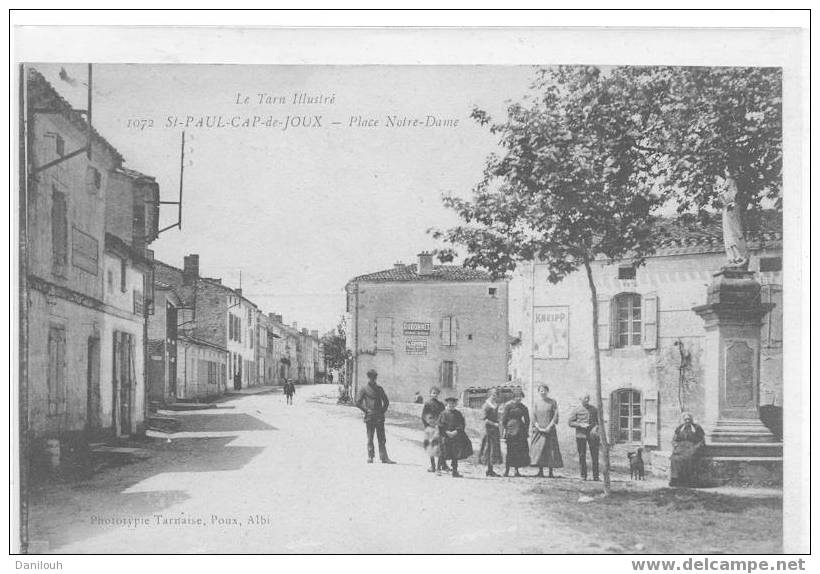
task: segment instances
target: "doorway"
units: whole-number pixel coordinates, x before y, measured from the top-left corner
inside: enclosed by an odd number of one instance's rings
[[[135,371],[133,341],[133,336],[128,333],[115,331],[113,336],[112,387],[113,397],[112,422],[116,436],[130,435],[132,431],[132,408],[134,395]]]
[[[101,427],[100,404],[100,339],[96,336],[88,337],[87,344],[87,400],[86,429],[91,433],[99,431]]]

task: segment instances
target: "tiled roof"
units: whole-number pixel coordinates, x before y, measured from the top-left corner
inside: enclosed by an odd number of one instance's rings
[[[138,180],[143,179],[155,182],[155,177],[145,174],[135,170],[123,167],[119,167],[116,171],[132,179]]]
[[[351,283],[368,281],[369,282],[400,282],[423,281],[455,282],[476,281],[492,281],[491,275],[483,271],[455,265],[434,265],[431,274],[418,275],[416,263],[359,276],[352,279]]]
[[[656,226],[657,254],[718,252],[724,250],[721,214],[715,214],[703,221],[693,218],[671,219],[661,219]],[[753,217],[749,217],[747,233],[748,242],[751,249],[778,247],[782,244],[782,213],[772,210],[765,210]]]
[[[28,73],[29,89],[31,93],[31,99],[35,99],[34,96],[39,94],[56,104],[56,111],[64,115],[82,131],[88,131],[88,124],[84,116],[72,108],[70,103],[66,100],[62,96],[40,72],[33,68],[29,68]],[[122,163],[124,159],[117,149],[98,133],[96,129],[92,126],[91,131],[96,141],[110,152],[118,163]]]

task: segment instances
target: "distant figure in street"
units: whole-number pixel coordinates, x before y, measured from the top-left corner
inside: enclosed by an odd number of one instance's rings
[[[599,414],[597,408],[589,404],[590,396],[586,394],[581,397],[581,404],[571,412],[568,422],[569,426],[576,430],[576,442],[579,458],[580,474],[583,479],[587,480],[586,450],[588,446],[592,465],[593,480],[599,481],[599,464],[598,455],[600,442],[599,427]]]
[[[241,390],[242,386],[241,373],[237,372],[235,372],[233,378],[233,385],[235,390]]]
[[[430,390],[430,399],[423,405],[421,418],[426,432],[428,426],[428,416],[430,417],[436,427],[437,422],[441,413],[445,410],[445,406],[438,398],[440,391],[439,387],[433,386]],[[450,469],[447,465],[444,457],[440,456],[438,460],[437,469],[440,470],[449,471]]]
[[[520,477],[519,467],[530,466],[529,447],[527,440],[530,423],[529,411],[526,406],[522,404],[523,392],[517,388],[512,399],[504,408],[501,423],[507,448],[504,477],[509,476],[510,468],[514,468],[514,477]]]
[[[694,423],[691,413],[683,413],[683,423],[675,430],[673,440],[673,450],[670,460],[670,486],[681,487],[698,487],[697,474],[697,462],[705,445],[705,434],[701,426]]]
[[[423,444],[426,453],[430,461],[430,467],[427,472],[436,472],[441,469],[439,465],[442,459],[441,440],[438,425],[438,419],[431,414],[427,414],[425,417],[424,439]]]
[[[295,389],[295,385],[292,379],[286,381],[283,389],[286,399],[286,404],[291,405],[293,404],[293,397],[296,391]]]
[[[439,416],[438,423],[439,431],[442,441],[443,459],[451,461],[452,476],[458,478],[462,476],[458,471],[458,461],[473,456],[473,447],[465,431],[466,423],[462,413],[455,408],[458,400],[455,396],[445,398],[446,408]]]
[[[389,405],[389,401],[383,388],[376,381],[379,374],[372,368],[367,373],[369,383],[358,391],[355,404],[364,414],[367,435],[368,463],[372,463],[375,455],[374,440],[374,432],[377,436],[379,445],[379,454],[381,462],[387,464],[395,464],[388,456],[386,449],[386,439],[384,426],[385,418],[385,413]]]
[[[548,476],[554,479],[553,468],[563,468],[563,464],[558,441],[556,428],[559,419],[557,402],[549,397],[549,388],[545,383],[537,386],[539,395],[534,402],[532,414],[532,438],[530,446],[531,465],[539,467],[536,477],[544,477],[544,466],[549,469]]]
[[[412,401],[416,404],[423,404],[424,402],[423,398],[418,390],[415,392],[414,401]]]
[[[495,477],[500,476],[494,472],[493,464],[499,464],[503,462],[500,440],[499,405],[497,401],[498,391],[496,388],[491,388],[487,398],[483,406],[483,415],[485,427],[485,433],[482,439],[481,446],[479,452],[479,463],[487,466],[485,475],[489,477]]]

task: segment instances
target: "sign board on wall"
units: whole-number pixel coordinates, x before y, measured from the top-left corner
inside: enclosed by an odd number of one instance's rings
[[[419,336],[424,337],[429,336],[431,324],[424,322],[403,322],[403,335]]]
[[[534,311],[533,356],[537,359],[564,359],[569,358],[568,336],[569,306],[553,306],[551,307],[536,307]]]
[[[428,343],[426,339],[406,339],[406,353],[409,355],[427,355],[427,347]]]

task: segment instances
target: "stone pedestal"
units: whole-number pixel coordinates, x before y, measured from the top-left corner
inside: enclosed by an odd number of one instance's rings
[[[706,434],[706,451],[703,461],[702,479],[708,484],[767,485],[782,484],[782,445],[759,419],[759,401],[760,332],[763,319],[773,305],[761,303],[760,288],[753,273],[744,269],[725,268],[714,275],[714,279],[708,290],[707,303],[692,309],[705,321],[706,335],[704,358],[705,415],[702,425]]]

